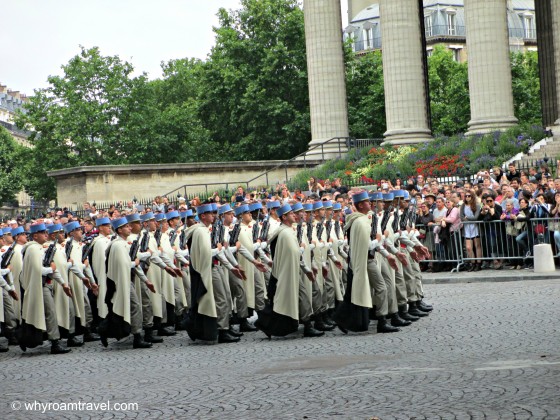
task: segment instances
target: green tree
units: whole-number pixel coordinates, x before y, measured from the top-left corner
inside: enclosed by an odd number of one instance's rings
[[[0,203],[13,200],[15,196],[22,188],[22,183],[24,171],[24,147],[18,143],[4,127],[0,126]]]
[[[216,44],[204,66],[203,87],[200,111],[200,118],[214,142],[220,145],[220,149],[215,151],[217,157],[226,160],[263,159],[289,158],[305,150],[310,140],[310,129],[303,12],[297,0],[241,0],[241,9],[234,11],[219,10],[219,27],[215,28]]]
[[[380,51],[374,51],[361,56],[353,55],[347,56],[346,69],[346,76],[350,135],[357,138],[382,138],[386,129],[385,106],[382,59]]]
[[[542,125],[542,108],[540,90],[540,83],[538,61],[538,53],[535,51],[528,51],[523,53],[519,52],[511,54],[512,83],[514,100],[514,107],[515,115],[521,124],[538,125]]]
[[[470,119],[470,108],[468,84],[468,75],[467,64],[454,61],[452,52],[441,45],[435,47],[432,54],[428,59],[428,66],[431,112],[432,116],[432,130],[435,135],[451,135],[467,131],[467,125]]]
[[[31,159],[34,165],[30,175],[33,179],[26,179],[26,189],[38,198],[51,199],[56,195],[53,181],[44,175],[47,170],[86,165],[141,163],[149,156],[149,144],[152,132],[150,114],[156,111],[149,108],[147,97],[149,91],[145,76],[132,77],[133,68],[131,64],[120,60],[118,56],[108,57],[102,56],[98,48],[86,49],[82,47],[81,52],[62,67],[63,76],[48,76],[48,88],[36,90],[26,107],[26,113],[20,113],[16,120],[18,125],[33,130],[29,140],[34,147]]]
[[[204,65],[202,61],[195,59],[177,59],[162,64],[163,78],[150,82],[151,99],[157,112],[153,117],[153,128],[154,136],[152,146],[154,163],[202,161],[214,160],[214,150],[219,150],[219,146],[211,141],[208,130],[204,127],[199,117],[200,98],[203,93],[203,79]]]

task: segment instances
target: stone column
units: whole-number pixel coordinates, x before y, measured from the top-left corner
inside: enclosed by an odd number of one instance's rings
[[[348,124],[346,88],[345,83],[345,71],[343,57],[343,39],[340,0],[304,0],[305,32],[310,108],[312,140],[309,148],[335,137],[348,137],[349,133]],[[339,144],[334,141],[324,147],[325,152],[329,150],[331,155],[339,152]],[[321,155],[321,148],[316,148],[309,152],[313,155]],[[346,147],[342,140],[340,147],[342,151],[346,151]]]
[[[507,21],[506,0],[465,0],[465,17],[467,33],[468,69],[471,112],[471,117],[468,134],[486,133],[495,130],[502,130],[517,124],[517,120],[514,115],[511,68],[510,63],[509,36]]]
[[[560,126],[560,7],[560,1],[551,0],[552,20],[553,41],[554,49],[555,72],[556,84],[556,99],[557,119],[555,122],[555,126]],[[555,131],[560,135],[560,127],[558,127]]]
[[[395,144],[408,144],[428,141],[432,139],[426,104],[426,90],[423,65],[423,53],[421,27],[419,16],[419,0],[380,0],[381,31],[382,37],[382,52],[384,83],[387,130],[385,134],[386,141]]]

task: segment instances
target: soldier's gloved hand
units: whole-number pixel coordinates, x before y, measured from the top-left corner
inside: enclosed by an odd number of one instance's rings
[[[267,246],[267,242],[265,241],[266,242],[261,242],[260,246],[262,250],[265,250]]]
[[[371,240],[368,249],[371,251],[377,249],[379,242],[376,240]]]

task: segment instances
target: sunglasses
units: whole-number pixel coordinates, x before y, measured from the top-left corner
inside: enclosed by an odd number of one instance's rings
[[[466,198],[470,198],[473,196],[471,195],[465,195]]]
[[[486,200],[487,203],[491,203],[494,201],[491,199]]]

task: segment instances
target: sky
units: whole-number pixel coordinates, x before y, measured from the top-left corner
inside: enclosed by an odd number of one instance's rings
[[[240,5],[240,0],[0,0],[2,19],[0,26],[0,83],[28,95],[33,95],[33,89],[46,87],[48,75],[61,74],[61,65],[65,64],[80,51],[79,45],[89,48],[97,46],[103,55],[118,55],[124,60],[131,62],[138,73],[146,72],[151,79],[161,77],[160,62],[184,57],[206,58],[215,42],[212,27],[218,24],[216,14],[220,8],[237,9]],[[347,0],[342,0],[343,18],[347,7]]]

